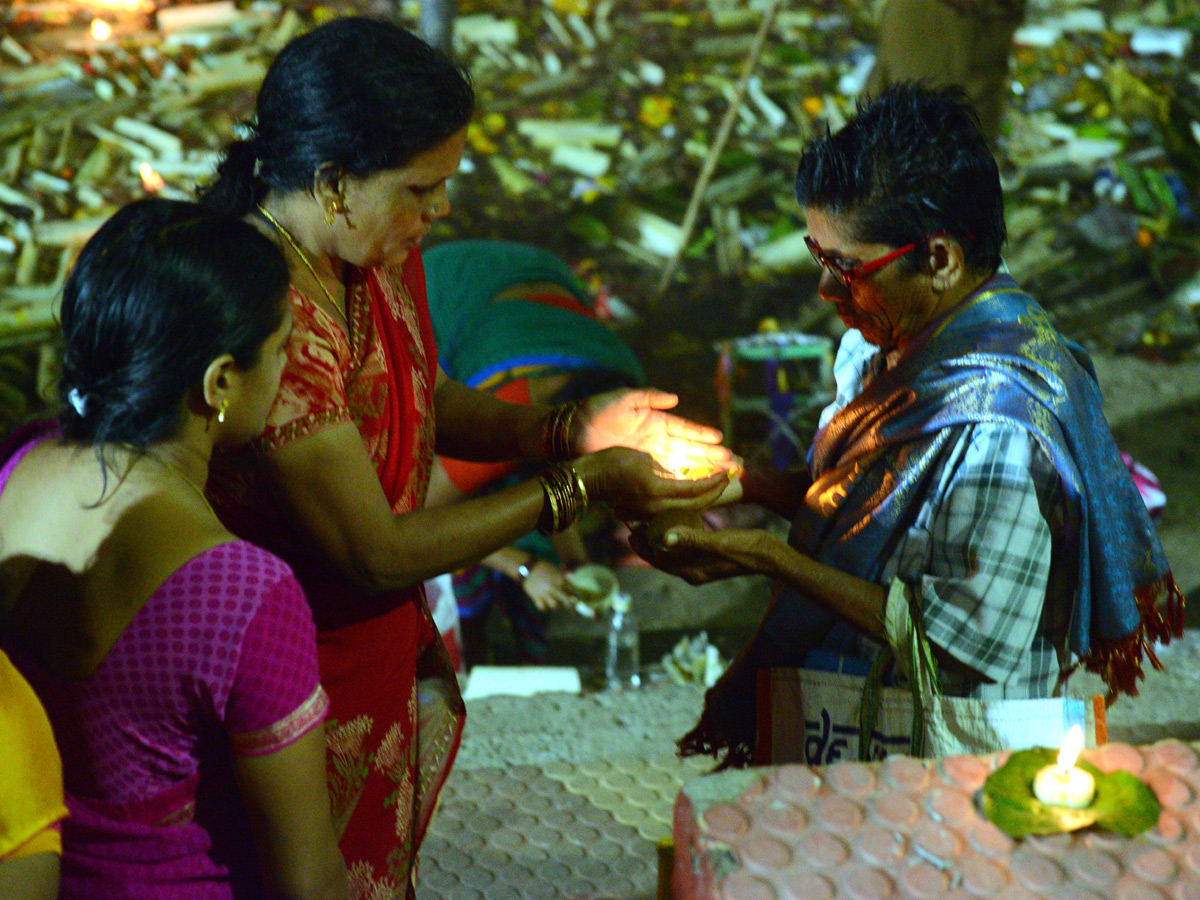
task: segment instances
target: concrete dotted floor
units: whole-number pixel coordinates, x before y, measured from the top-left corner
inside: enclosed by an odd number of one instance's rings
[[[656,896],[658,873],[657,842],[671,833],[672,804],[682,785],[712,768],[709,758],[681,760],[674,756],[674,741],[694,724],[702,704],[702,687],[658,682],[639,691],[540,695],[528,698],[494,697],[470,701],[463,743],[421,854],[418,900],[650,900]],[[1169,737],[1200,740],[1200,632],[1189,629],[1182,639],[1159,651],[1167,671],[1149,672],[1139,699],[1122,698],[1109,712],[1110,739],[1140,745]],[[1083,674],[1072,680],[1072,692],[1087,693],[1101,689],[1097,677]]]
[[[670,836],[674,800],[685,782],[712,767],[711,759],[678,759],[674,754],[674,739],[691,725],[700,705],[700,688],[658,684],[638,692],[540,696],[533,698],[494,697],[470,702],[462,750],[445,788],[421,854],[417,897],[425,900],[649,900],[657,895],[659,841]]]
[[[543,770],[532,766],[468,770],[452,776],[422,852],[419,886],[420,900],[629,900],[655,897],[658,880],[657,843],[670,835],[674,800],[684,782],[707,767],[665,756],[656,758],[619,757],[582,764],[560,763]]]

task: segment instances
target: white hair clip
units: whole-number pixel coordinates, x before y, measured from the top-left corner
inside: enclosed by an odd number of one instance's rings
[[[86,416],[87,411],[89,404],[89,397],[80,392],[78,388],[72,388],[68,393],[68,400],[75,411],[81,418]]]

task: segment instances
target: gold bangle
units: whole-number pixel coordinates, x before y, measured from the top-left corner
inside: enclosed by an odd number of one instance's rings
[[[544,476],[539,479],[543,490],[544,502],[537,523],[537,530],[545,536],[556,532],[558,519],[557,503],[548,478]]]
[[[581,516],[587,505],[586,490],[572,467],[564,465],[562,469],[562,475],[563,489],[570,498],[571,506],[571,515],[569,520],[563,524],[564,528],[577,521]]]
[[[553,459],[554,453],[553,438],[555,429],[554,424],[559,411],[558,407],[552,408],[543,421],[542,430],[542,449],[543,455],[548,461]]]
[[[563,530],[577,518],[577,503],[572,491],[570,479],[566,474],[562,467],[554,467],[554,487],[559,499],[560,518],[556,525],[556,530]]]
[[[575,454],[571,445],[571,429],[579,403],[577,402],[573,402],[566,404],[567,408],[561,428],[561,434],[562,460],[565,461],[574,458]]]
[[[546,419],[543,428],[543,454],[548,461],[555,462],[559,460],[559,445],[558,445],[561,420],[565,411],[562,405],[553,408]]]
[[[557,531],[562,512],[559,496],[553,476],[552,471],[548,471],[543,481],[545,488],[549,517],[548,528],[550,534]]]
[[[563,404],[562,413],[558,418],[555,439],[556,461],[561,462],[570,458],[569,433],[570,422],[573,416],[574,404]]]
[[[542,448],[544,457],[551,462],[564,462],[575,457],[571,444],[571,429],[579,403],[572,401],[553,408],[544,421],[542,429]]]
[[[563,513],[561,495],[558,490],[557,467],[551,467],[540,477],[542,491],[545,495],[546,501],[541,510],[541,514],[538,518],[538,530],[543,534],[555,534],[562,529]]]
[[[582,477],[576,469],[572,466],[567,466],[567,469],[574,478],[575,484],[578,490],[579,498],[580,511],[584,511],[588,508],[589,502],[586,485]]]
[[[569,466],[552,466],[543,473],[540,480],[546,500],[538,522],[538,530],[544,534],[558,533],[568,527],[578,519],[587,502],[586,489],[580,476]]]

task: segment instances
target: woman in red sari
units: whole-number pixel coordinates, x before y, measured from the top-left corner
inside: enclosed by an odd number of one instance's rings
[[[457,747],[465,708],[421,592],[423,579],[472,563],[537,527],[550,532],[567,526],[592,497],[636,516],[667,508],[707,504],[725,487],[723,474],[691,482],[668,478],[644,450],[726,464],[717,433],[665,414],[676,398],[649,390],[604,396],[567,409],[510,405],[450,380],[439,368],[426,303],[419,244],[434,218],[448,212],[446,181],[459,167],[474,99],[468,79],[449,60],[397,26],[352,17],[329,23],[291,42],[279,53],[260,88],[253,134],[231,145],[204,202],[247,218],[276,240],[289,260],[294,328],[280,394],[252,454],[228,458],[214,470],[209,490],[231,530],[276,552],[291,564],[315,611],[322,683],[330,697],[327,761],[334,815],[351,879],[351,897],[412,897],[416,854]],[[434,450],[443,455],[480,460],[546,456],[561,463],[542,477],[487,497],[433,510],[422,510]]]

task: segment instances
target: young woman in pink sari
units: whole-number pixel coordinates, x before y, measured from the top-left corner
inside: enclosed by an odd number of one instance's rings
[[[434,218],[448,213],[447,181],[459,168],[475,97],[466,76],[445,57],[396,26],[357,17],[333,21],[291,42],[275,59],[259,92],[252,136],[232,144],[204,201],[256,224],[283,248],[291,270],[294,330],[280,396],[254,449],[215,468],[209,491],[231,529],[287,558],[303,584],[317,618],[322,681],[331,696],[328,766],[334,810],[355,896],[404,898],[413,895],[416,854],[459,740],[464,707],[422,594],[423,580],[478,560],[536,527],[555,532],[572,522],[592,498],[606,501],[630,515],[711,502],[728,481],[722,474],[694,482],[667,478],[646,450],[727,464],[717,433],[665,414],[676,398],[651,391],[627,392],[556,409],[508,404],[448,379],[440,368],[429,322],[419,244]],[[544,457],[556,462],[542,477],[486,497],[432,510],[422,509],[435,447],[438,454],[477,460]]]
[[[303,900],[346,900],[346,873],[334,836],[324,771],[324,718],[328,702],[318,680],[314,624],[298,582],[281,559],[228,533],[202,493],[213,448],[247,440],[261,431],[280,379],[292,317],[285,301],[287,268],[278,250],[252,227],[195,204],[143,199],[117,212],[86,245],[66,284],[60,315],[65,344],[59,421],[25,425],[0,448],[0,644],[42,701],[62,755],[68,818],[64,821],[61,890],[63,900],[254,900],[266,896]]]

